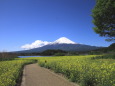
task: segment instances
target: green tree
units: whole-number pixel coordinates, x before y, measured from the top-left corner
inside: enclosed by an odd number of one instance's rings
[[[107,37],[107,39],[105,40],[110,41],[115,41],[115,0],[96,0],[96,4],[93,10],[92,11],[92,16],[94,20],[93,21],[93,22],[95,26],[94,28],[93,28],[95,32],[101,36]]]

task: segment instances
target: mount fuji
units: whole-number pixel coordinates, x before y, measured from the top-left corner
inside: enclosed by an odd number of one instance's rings
[[[27,50],[19,51],[17,52],[20,53],[29,53],[38,52],[42,52],[49,49],[54,50],[61,49],[59,50],[70,51],[86,51],[95,50],[100,48],[102,47],[93,46],[82,44],[80,44],[76,43],[65,37],[62,37],[53,42],[49,42],[45,45],[44,46],[42,42],[42,46],[35,48]]]
[[[53,42],[50,44],[76,44],[76,43],[65,37],[62,37]]]

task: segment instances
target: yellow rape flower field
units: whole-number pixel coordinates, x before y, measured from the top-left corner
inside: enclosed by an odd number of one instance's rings
[[[69,80],[79,84],[81,86],[115,86],[115,60],[113,59],[96,59],[97,56],[95,55],[87,55],[85,56],[64,56],[46,57],[36,57],[24,58],[20,58],[10,61],[1,61],[0,64],[0,86],[12,86],[16,85],[17,81],[22,70],[24,65],[26,64],[35,62],[36,59],[41,67],[44,67],[52,70],[57,73],[60,73],[67,77]]]
[[[20,76],[24,65],[31,63],[35,62],[33,61],[35,60],[12,60],[10,61],[0,61],[0,86],[15,86],[17,84],[17,80],[18,80]]]

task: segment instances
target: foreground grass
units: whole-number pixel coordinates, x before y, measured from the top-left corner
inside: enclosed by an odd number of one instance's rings
[[[9,61],[0,61],[0,86],[15,86],[17,83],[22,71],[24,65],[31,63],[35,62],[33,61],[35,60],[11,60]]]

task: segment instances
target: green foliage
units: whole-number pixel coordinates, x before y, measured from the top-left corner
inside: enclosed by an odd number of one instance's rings
[[[110,53],[112,54],[107,54],[100,56],[95,57],[92,59],[115,59],[115,53]]]
[[[46,50],[42,52],[41,55],[51,56],[52,55],[59,55],[59,54],[63,56],[66,52],[67,51],[59,50]]]
[[[5,52],[0,52],[0,61],[13,60],[15,58],[17,58],[17,54],[13,53]]]
[[[65,56],[65,53],[56,53],[53,55],[58,56]]]
[[[81,86],[114,86],[115,84],[115,73],[114,75],[115,67],[115,60],[111,59],[93,59],[91,58],[95,58],[98,56],[94,55],[90,55],[86,56],[69,56],[53,57],[48,58],[50,57],[37,58],[39,59],[39,63],[38,64],[44,67],[49,68],[53,70],[58,73],[62,73],[63,74],[72,81],[75,82],[79,83],[80,85]]]
[[[115,52],[115,43],[113,43],[108,47],[101,48],[96,50],[91,51],[90,50],[88,54],[93,55],[106,54],[114,54]]]
[[[94,17],[93,23],[94,23],[96,27],[93,28],[95,32],[101,36],[109,37],[108,41],[110,41],[115,40],[115,0],[96,0],[96,5],[92,11],[93,14],[92,15],[93,19]]]
[[[115,43],[112,43],[109,47],[109,49],[113,49],[111,50],[115,49]]]

